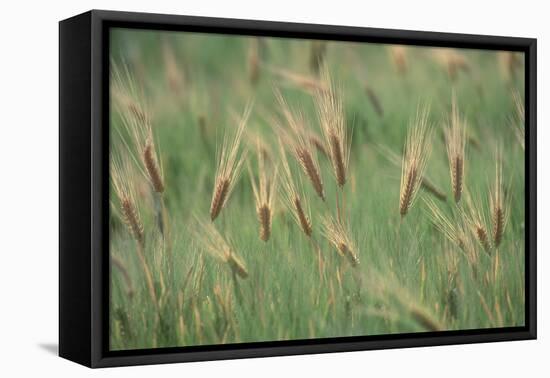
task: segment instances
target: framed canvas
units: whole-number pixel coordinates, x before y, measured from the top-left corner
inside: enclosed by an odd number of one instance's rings
[[[94,10],[60,22],[60,164],[59,355],[90,367],[145,364],[531,339],[536,338],[536,39],[102,11]]]

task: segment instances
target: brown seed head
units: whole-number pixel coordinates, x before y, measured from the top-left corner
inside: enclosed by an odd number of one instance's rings
[[[210,212],[210,217],[213,222],[216,219],[225,203],[228,195],[230,184],[230,180],[224,177],[219,177],[216,182],[214,192],[211,203]]]
[[[155,192],[160,193],[164,193],[164,184],[162,175],[159,167],[156,160],[154,149],[151,139],[145,145],[143,152],[143,158],[144,164],[152,185]]]

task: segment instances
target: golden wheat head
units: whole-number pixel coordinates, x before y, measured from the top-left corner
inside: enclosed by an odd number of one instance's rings
[[[335,178],[339,186],[342,187],[346,184],[348,166],[350,153],[350,141],[348,135],[341,96],[341,91],[336,90],[332,81],[327,67],[325,66],[323,76],[323,80],[326,84],[327,90],[316,92],[315,101],[323,135],[328,151]]]
[[[251,112],[252,106],[249,104],[246,108],[243,116],[239,123],[236,133],[230,142],[227,133],[224,137],[220,153],[219,152],[210,209],[210,217],[213,222],[217,218],[221,211],[226,205],[236,182],[240,174],[245,155],[241,150],[240,145],[244,130]]]
[[[470,229],[475,238],[482,247],[485,252],[489,254],[491,251],[491,240],[487,225],[488,224],[486,211],[483,202],[474,200],[474,199],[470,193],[466,193],[466,205],[465,210],[462,210],[463,218]]]
[[[422,110],[418,109],[415,121],[410,124],[404,150],[404,154],[402,160],[402,167],[400,193],[399,209],[401,217],[404,217],[412,206],[414,202],[422,181],[431,149],[431,134],[432,130],[428,120],[428,107]]]
[[[129,162],[119,157],[114,156],[111,161],[111,172],[110,176],[112,181],[112,185],[119,202],[119,208],[124,222],[130,234],[139,244],[143,244],[144,240],[144,229],[137,205],[133,184],[132,185],[133,177]]]
[[[446,146],[448,158],[453,196],[456,203],[460,201],[463,192],[465,172],[465,157],[466,135],[466,122],[461,117],[459,113],[456,97],[453,92],[452,107],[450,120],[450,124],[446,130]]]
[[[495,158],[496,162],[495,179],[493,186],[490,191],[490,198],[489,196],[492,222],[492,236],[494,245],[496,249],[501,244],[508,218],[509,214],[509,210],[505,203],[502,170],[502,152],[500,146],[497,150]]]
[[[465,244],[465,236],[461,227],[457,224],[448,218],[438,206],[430,199],[425,199],[424,201],[428,210],[428,216],[437,229],[450,241],[454,244],[461,249],[463,249]]]
[[[446,194],[425,174],[422,179],[421,188],[432,195],[439,200],[446,203],[447,198]],[[400,156],[387,146],[381,145],[374,145],[379,154],[385,158],[396,167],[400,167],[402,162],[402,157]]]
[[[292,214],[293,218],[302,231],[308,238],[312,236],[312,226],[310,209],[302,190],[298,190],[293,178],[283,145],[279,140],[281,158],[281,162],[283,173],[281,179],[281,189],[283,201]]]
[[[208,222],[196,217],[192,229],[192,234],[199,247],[211,256],[229,267],[233,274],[235,274],[242,278],[248,278],[248,271],[242,259],[238,256],[229,242],[225,239],[212,222]]]
[[[254,195],[257,215],[260,226],[260,239],[265,242],[268,241],[271,233],[271,226],[273,214],[273,206],[277,176],[277,168],[273,169],[266,164],[266,157],[264,153],[262,153],[260,141],[258,139],[257,146],[258,170],[258,182],[256,182],[252,169],[248,166],[249,173]]]
[[[296,160],[297,161],[319,197],[324,201],[325,197],[324,187],[319,164],[317,157],[316,150],[312,144],[309,135],[309,131],[304,117],[301,113],[292,111],[279,91],[275,91],[287,128],[276,126],[277,131]]]
[[[165,189],[162,165],[158,157],[159,153],[156,146],[152,126],[152,120],[142,90],[138,89],[134,78],[127,67],[123,68],[115,67],[112,73],[113,77],[113,93],[115,98],[120,97],[125,99],[122,105],[120,103],[117,108],[122,118],[122,124],[128,134],[132,140],[132,146],[125,142],[128,150],[134,155],[138,156],[137,160],[141,161],[141,171],[148,180],[155,192],[162,194]]]

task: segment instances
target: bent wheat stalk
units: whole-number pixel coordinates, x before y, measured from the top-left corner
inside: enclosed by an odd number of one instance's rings
[[[350,236],[349,229],[340,221],[335,219],[331,216],[327,216],[322,219],[323,233],[325,237],[335,248],[339,255],[348,259],[352,267],[355,267],[359,265],[359,260],[356,248]]]
[[[321,91],[326,90],[326,88],[322,81],[317,78],[305,75],[287,70],[281,68],[277,68],[272,66],[267,66],[268,70],[273,74],[287,83],[294,87],[296,87],[308,93],[313,94],[317,91]]]
[[[434,202],[430,199],[425,199],[424,201],[429,211],[428,215],[431,221],[442,234],[450,241],[458,247],[465,252],[466,242],[466,236],[462,224],[458,224],[450,220]]]
[[[195,240],[204,251],[219,261],[227,265],[232,273],[243,279],[248,278],[248,271],[243,261],[234,251],[233,247],[226,240],[211,222],[206,222],[196,217],[195,218],[195,223],[192,232]]]

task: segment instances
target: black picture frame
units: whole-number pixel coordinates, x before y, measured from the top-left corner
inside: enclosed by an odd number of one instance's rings
[[[537,39],[478,35],[457,34],[244,20],[93,10],[59,22],[59,213],[59,356],[90,367],[101,367],[288,355],[455,344],[536,339],[536,308],[536,97]],[[525,166],[526,187],[525,326],[520,327],[337,338],[186,347],[120,351],[108,351],[109,268],[108,253],[108,135],[109,30],[116,27],[264,36],[288,37],[480,49],[517,51],[525,54],[526,155]]]

